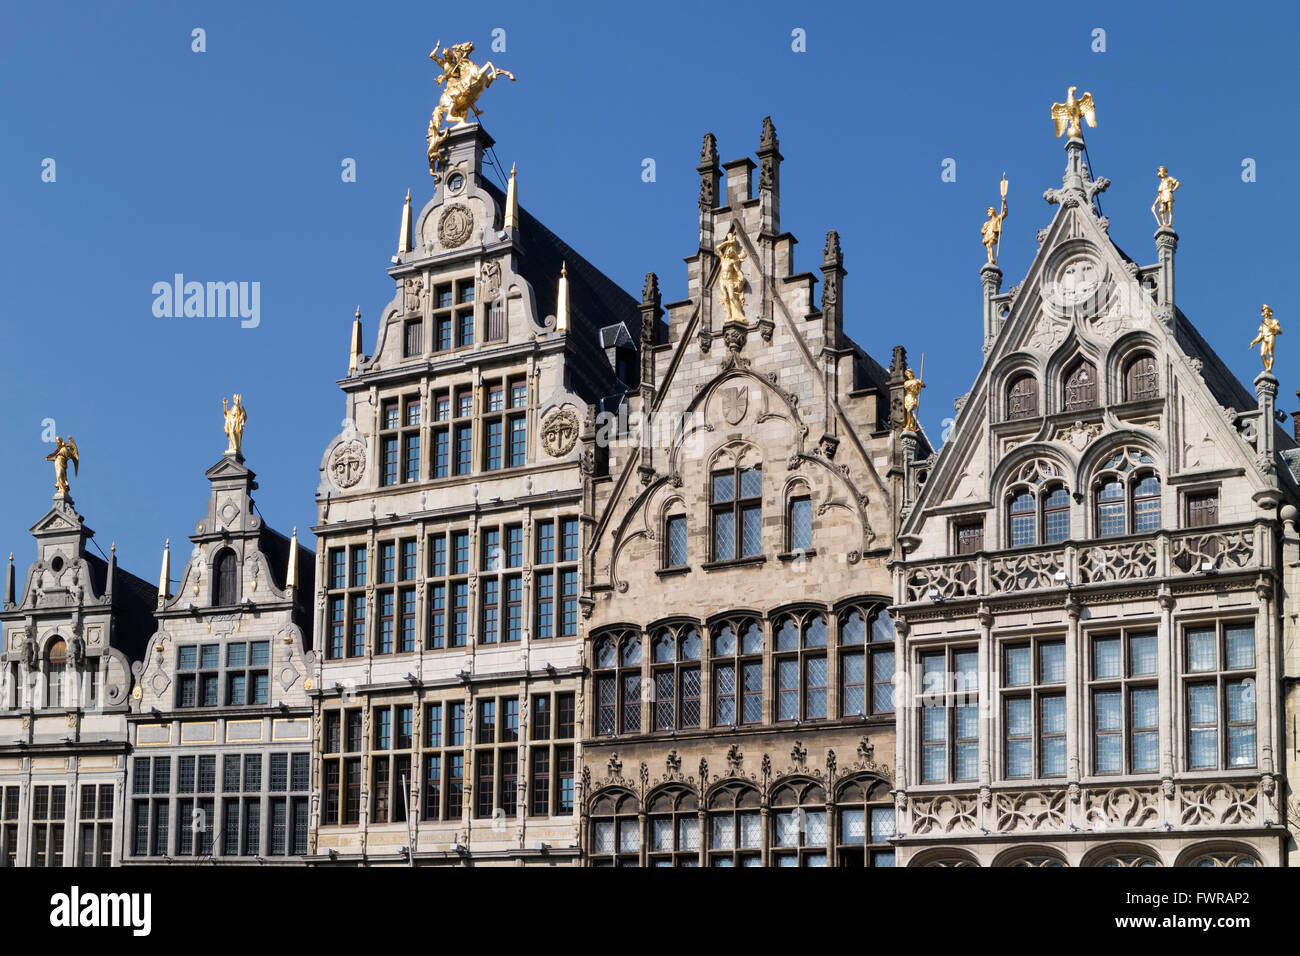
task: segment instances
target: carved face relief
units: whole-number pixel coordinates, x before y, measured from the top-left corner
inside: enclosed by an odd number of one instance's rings
[[[542,424],[541,433],[542,445],[549,456],[558,458],[568,454],[576,444],[579,428],[578,416],[570,409],[557,409],[547,416]]]

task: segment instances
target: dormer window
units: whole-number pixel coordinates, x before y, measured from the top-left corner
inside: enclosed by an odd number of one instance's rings
[[[214,569],[214,605],[223,607],[235,605],[238,601],[239,581],[239,575],[237,559],[233,551],[227,548],[222,550],[217,557]]]
[[[1158,368],[1154,357],[1148,353],[1142,353],[1128,363],[1125,373],[1125,392],[1124,397],[1126,401],[1138,401],[1159,397],[1160,393]]]

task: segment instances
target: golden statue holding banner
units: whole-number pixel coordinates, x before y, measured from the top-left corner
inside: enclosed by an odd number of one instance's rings
[[[228,439],[228,446],[224,454],[230,456],[241,457],[242,436],[247,419],[247,415],[242,403],[242,396],[236,392],[233,397],[233,402],[229,404],[223,396],[224,431]]]
[[[911,368],[907,368],[902,386],[904,393],[903,400],[904,416],[902,426],[902,431],[918,432],[920,427],[917,415],[920,399],[920,392],[925,386],[923,379],[915,373]],[[924,353],[922,353],[920,370],[923,377],[924,361]]]
[[[1273,368],[1274,360],[1275,337],[1283,332],[1279,322],[1274,318],[1272,308],[1265,303],[1261,308],[1261,314],[1262,318],[1257,335],[1251,342],[1248,348],[1259,344],[1261,358],[1266,372],[1271,373]]]
[[[993,207],[988,207],[986,211],[986,221],[981,227],[982,242],[986,249],[988,265],[996,265],[1002,229],[1002,224],[1008,213],[1008,208],[1006,199],[1008,186],[1005,172],[1000,185],[1001,195],[1001,207],[999,212]]]
[[[47,455],[45,460],[54,462],[56,477],[56,488],[55,499],[70,497],[70,488],[67,479],[67,465],[69,458],[73,463],[75,475],[79,469],[79,455],[77,446],[74,439],[70,435],[66,440],[55,435],[56,443],[56,450]]]
[[[461,43],[445,48],[439,57],[440,39],[429,57],[442,68],[442,75],[435,80],[440,87],[445,86],[429,124],[427,138],[430,173],[435,176],[443,158],[443,146],[448,132],[442,128],[444,120],[455,126],[465,124],[471,111],[476,118],[481,112],[475,105],[479,97],[502,74],[514,82],[517,78],[509,71],[497,69],[489,60],[481,68],[468,58],[475,48],[472,42]]]

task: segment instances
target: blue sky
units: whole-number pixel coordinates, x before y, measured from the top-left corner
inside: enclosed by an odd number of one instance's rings
[[[493,88],[479,104],[503,164],[518,163],[522,203],[634,295],[653,269],[668,301],[686,297],[684,263],[696,240],[697,155],[703,132],[715,131],[723,161],[752,154],[769,113],[782,140],[783,225],[800,239],[796,270],[816,269],[827,228],[838,229],[846,258],[847,330],[883,363],[896,343],[927,355],[923,423],[934,438],[979,369],[981,327],[979,226],[1005,169],[1011,185],[1001,258],[1007,287],[1020,281],[1053,210],[1040,195],[1059,183],[1065,160],[1047,111],[1071,83],[1095,95],[1100,127],[1086,132],[1095,173],[1113,181],[1101,200],[1116,242],[1142,263],[1155,261],[1151,205],[1159,163],[1183,181],[1176,210],[1179,304],[1247,384],[1260,366],[1247,347],[1263,300],[1299,338],[1292,255],[1296,191],[1285,186],[1300,148],[1294,117],[1296,8],[1289,4],[890,4],[433,4],[393,3],[6,3],[0,10],[0,304],[4,349],[0,546],[25,566],[34,551],[26,530],[48,509],[53,486],[42,422],[77,438],[83,463],[72,494],[104,550],[115,539],[123,566],[153,580],[163,538],[189,535],[206,505],[205,469],[221,458],[220,398],[240,390],[250,414],[244,453],[259,477],[258,508],[275,528],[312,525],[320,454],[340,426],[351,314],[360,302],[370,349],[407,187],[418,209],[430,194],[423,135],[436,97],[432,43],[468,40],[520,80]],[[260,282],[261,325],[243,329],[237,320],[155,318],[151,288],[179,272],[195,280]],[[1294,409],[1300,342],[1279,341],[1280,408]],[[206,53],[191,51],[193,28],[206,31]],[[342,182],[343,159],[356,160],[357,182]],[[1257,182],[1242,182],[1243,159],[1256,160]],[[945,158],[956,160],[956,182],[940,180]],[[489,51],[495,28],[505,30],[505,52]],[[644,158],[655,159],[656,181],[641,180]],[[806,52],[792,51],[793,30],[806,31]],[[44,159],[55,160],[55,182],[42,182]],[[1105,31],[1105,52],[1092,52],[1096,28]]]

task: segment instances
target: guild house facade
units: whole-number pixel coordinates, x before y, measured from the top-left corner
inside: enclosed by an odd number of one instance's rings
[[[844,264],[836,232],[827,232],[820,270],[821,296],[814,294],[818,276],[794,270],[794,237],[780,230],[780,155],[775,127],[766,120],[756,156],[719,164],[714,136],[706,135],[701,155],[698,248],[687,260],[686,298],[663,306],[656,276],[647,276],[640,306],[640,385],[628,398],[628,425],[603,449],[600,433],[584,435],[584,446],[604,466],[584,490],[594,526],[584,568],[587,672],[583,712],[582,822],[584,859],[594,866],[892,866],[895,636],[890,613],[894,525],[904,482],[904,452],[927,458],[924,437],[890,428],[902,408],[903,351],[887,371],[844,334]]]
[[[902,524],[894,594],[900,663],[909,687],[898,695],[898,863],[945,866],[1278,866],[1290,848],[1287,824],[1284,689],[1292,685],[1294,650],[1283,658],[1283,634],[1294,631],[1293,615],[1283,611],[1295,592],[1297,444],[1278,423],[1268,307],[1262,332],[1265,367],[1248,390],[1237,381],[1183,313],[1176,299],[1172,202],[1156,205],[1155,262],[1142,265],[1116,246],[1095,201],[1108,182],[1090,175],[1076,113],[1066,141],[1064,183],[1044,196],[1056,209],[1022,283],[1004,292],[993,247],[982,270],[984,363],[968,395],[958,400],[956,428]]]

